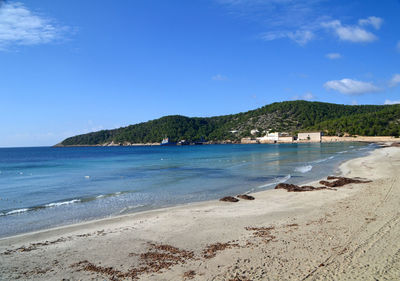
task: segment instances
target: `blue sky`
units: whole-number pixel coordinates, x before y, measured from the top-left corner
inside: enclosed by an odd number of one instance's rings
[[[235,113],[256,108],[273,102],[300,99],[347,104],[379,104],[400,102],[400,0],[375,1],[279,0],[152,0],[140,1],[120,0],[116,1],[34,0],[0,1],[0,125],[0,146],[25,146],[52,145],[69,136],[96,130],[114,128],[174,114],[190,116],[209,116]]]

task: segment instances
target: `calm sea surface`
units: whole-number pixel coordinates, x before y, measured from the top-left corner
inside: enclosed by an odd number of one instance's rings
[[[302,183],[335,173],[339,164],[345,160],[367,154],[375,146],[357,143],[312,144],[225,145],[182,146],[168,147],[93,147],[59,148],[42,147],[38,148],[0,148],[0,237],[6,236],[94,219],[185,203],[219,198],[224,196],[270,189],[280,182]]]

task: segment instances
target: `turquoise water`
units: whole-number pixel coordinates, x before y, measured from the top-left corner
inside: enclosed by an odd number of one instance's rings
[[[274,188],[278,182],[303,183],[333,173],[341,161],[364,155],[375,146],[357,143],[312,144],[223,145],[152,147],[92,147],[58,148],[45,147],[35,148],[0,148],[0,237],[6,236],[94,219],[185,203],[215,199],[225,196]]]

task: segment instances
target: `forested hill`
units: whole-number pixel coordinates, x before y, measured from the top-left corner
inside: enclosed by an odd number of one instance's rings
[[[58,145],[97,145],[111,143],[119,144],[138,143],[151,143],[160,142],[166,135],[173,141],[183,140],[195,141],[203,138],[207,141],[239,140],[240,138],[250,136],[250,131],[256,129],[261,133],[266,130],[294,133],[307,130],[322,130],[328,135],[354,134],[367,136],[378,135],[391,135],[398,136],[400,132],[400,105],[343,105],[318,102],[296,101],[288,101],[267,105],[258,109],[236,114],[204,118],[188,117],[177,115],[168,116],[146,122],[111,130],[104,130],[76,136],[65,139]]]

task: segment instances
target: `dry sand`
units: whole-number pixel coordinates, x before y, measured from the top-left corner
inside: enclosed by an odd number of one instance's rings
[[[352,160],[343,164],[341,168],[343,176],[371,179],[372,183],[352,184],[336,189],[297,193],[290,193],[283,190],[270,190],[253,194],[256,199],[251,201],[242,200],[236,203],[214,201],[199,203],[102,220],[17,236],[0,240],[0,280],[115,280],[273,280],[400,280],[400,183],[398,178],[400,171],[400,147],[389,147],[376,150],[366,157]]]

